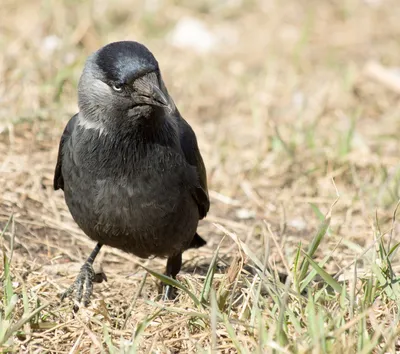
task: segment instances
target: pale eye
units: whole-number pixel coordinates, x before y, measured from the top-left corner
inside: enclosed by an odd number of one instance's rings
[[[114,84],[113,86],[112,84],[112,89],[117,92],[121,92],[122,90],[122,85]]]

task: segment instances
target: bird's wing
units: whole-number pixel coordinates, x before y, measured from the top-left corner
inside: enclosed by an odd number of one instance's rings
[[[53,184],[55,190],[61,189],[64,190],[64,182],[62,172],[62,161],[63,147],[66,142],[67,142],[73,131],[76,125],[77,118],[78,114],[75,114],[69,121],[66,126],[61,137],[58,154],[57,163],[56,163],[54,179]]]
[[[198,146],[196,137],[194,132],[188,123],[182,118],[179,121],[180,142],[182,150],[188,163],[193,166],[196,167],[199,179],[199,185],[194,190],[193,195],[198,205],[200,217],[200,220],[204,218],[209,210],[210,206],[207,184],[207,179],[205,166],[201,155]]]

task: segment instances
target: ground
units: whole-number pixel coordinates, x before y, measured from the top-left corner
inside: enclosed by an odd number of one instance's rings
[[[55,353],[207,353],[324,352],[359,353],[400,351],[398,309],[400,294],[396,273],[400,265],[396,256],[400,228],[395,220],[400,188],[399,95],[400,9],[396,0],[288,1],[269,0],[179,1],[167,0],[127,1],[75,1],[3,0],[0,15],[0,229],[4,231],[2,236],[0,344],[4,352]],[[60,135],[68,119],[77,111],[76,85],[87,55],[110,41],[133,39],[146,44],[157,57],[168,89],[182,114],[194,128],[207,168],[212,210],[198,229],[208,246],[184,253],[184,267],[178,278],[183,287],[174,303],[158,300],[158,278],[145,270],[163,272],[165,260],[144,260],[105,246],[95,265],[105,272],[109,281],[95,285],[92,304],[74,314],[72,301],[60,302],[59,294],[70,285],[94,245],[73,222],[60,191],[52,191],[52,180]],[[372,73],[372,66],[381,65],[394,84]],[[188,35],[200,22],[199,35]]]

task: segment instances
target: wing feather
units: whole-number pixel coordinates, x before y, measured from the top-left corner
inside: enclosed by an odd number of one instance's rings
[[[200,215],[200,219],[203,219],[207,214],[210,208],[210,204],[208,192],[207,181],[206,169],[201,155],[198,146],[196,136],[194,132],[188,123],[182,118],[181,118],[179,122],[180,138],[180,143],[187,162],[191,165],[196,167],[199,179],[199,185],[195,188],[193,192],[193,196],[196,201],[198,205]]]
[[[78,114],[75,114],[69,121],[66,126],[61,137],[60,141],[58,154],[54,177],[53,186],[55,190],[61,189],[64,190],[64,181],[62,173],[62,160],[63,152],[65,144],[68,140],[72,134],[72,133],[75,128]]]

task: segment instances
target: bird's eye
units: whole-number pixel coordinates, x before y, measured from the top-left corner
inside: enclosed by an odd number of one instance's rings
[[[117,92],[121,92],[122,90],[122,85],[120,84],[114,84],[113,86],[112,84],[112,89]]]

